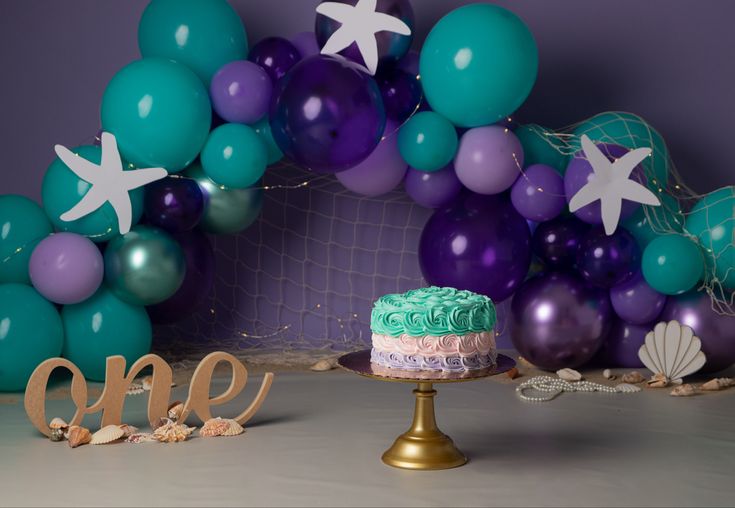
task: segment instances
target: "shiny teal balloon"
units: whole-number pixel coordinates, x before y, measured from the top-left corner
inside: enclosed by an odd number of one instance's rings
[[[268,162],[268,154],[265,144],[253,128],[243,124],[229,123],[218,127],[211,132],[203,148],[200,159],[202,167],[209,178],[218,184],[229,188],[240,189],[252,186],[264,175]]]
[[[639,246],[642,250],[654,239],[663,234],[674,232],[681,233],[685,220],[681,209],[678,200],[674,197],[667,194],[657,194],[662,202],[661,206],[654,207],[650,206],[641,206],[637,208],[633,215],[623,221],[621,225],[631,233],[636,239]]]
[[[103,286],[91,298],[80,303],[63,307],[61,314],[65,336],[62,355],[78,366],[87,379],[102,382],[105,378],[107,356],[120,355],[125,357],[127,369],[138,359],[150,351],[152,339],[152,328],[148,315],[143,307],[129,304],[119,299],[109,290]]]
[[[205,196],[205,210],[200,225],[203,230],[211,233],[222,234],[236,234],[253,224],[260,214],[263,202],[263,190],[257,187],[242,189],[224,189],[208,178],[199,164],[194,164],[185,171],[184,175],[195,180]]]
[[[23,390],[37,365],[50,358],[57,357],[61,354],[64,337],[61,319],[54,305],[47,301],[32,287],[21,284],[1,284],[0,289],[0,391],[16,391]]]
[[[698,238],[704,252],[708,275],[714,279],[709,281],[720,284],[728,291],[735,290],[735,186],[729,186],[717,190],[704,196],[694,207],[686,218],[686,231]]]
[[[523,148],[524,158],[524,166],[528,167],[537,164],[543,164],[555,168],[562,176],[566,171],[566,167],[570,157],[564,153],[566,149],[560,138],[556,136],[553,130],[534,124],[528,124],[517,127],[514,133],[521,143]]]
[[[125,235],[119,236],[110,241],[104,253],[105,273],[105,283],[116,296],[127,303],[135,305],[151,305],[160,303],[172,296],[180,287],[184,279],[186,271],[186,263],[184,253],[175,239],[162,230],[149,226],[138,225]]]
[[[121,155],[137,167],[162,167],[171,172],[177,172],[189,165],[198,155],[207,138],[211,123],[211,106],[206,88],[193,72],[183,65],[170,60],[155,58],[145,58],[129,64],[119,71],[108,84],[102,99],[101,113],[102,129],[116,136]]]
[[[267,116],[251,126],[261,138],[267,150],[267,164],[270,165],[274,164],[283,158],[283,153],[274,140],[271,129],[268,116]]]
[[[643,252],[642,263],[642,272],[647,283],[658,292],[668,295],[676,295],[684,293],[693,288],[702,277],[704,269],[704,259],[700,248],[693,240],[683,234],[669,234],[656,237],[650,242]]]
[[[458,138],[455,128],[446,118],[439,114],[431,111],[425,111],[412,116],[400,129],[398,135],[398,146],[401,155],[408,165],[418,170],[432,172],[443,168],[453,159],[456,154],[458,146]]]
[[[432,29],[425,41],[420,54],[420,70],[421,82],[426,98],[433,109],[461,127],[474,127],[492,124],[510,115],[525,101],[535,83],[538,66],[538,54],[533,36],[523,21],[510,11],[498,6],[478,2],[458,8],[443,17]]]
[[[42,209],[33,201],[25,197],[17,195],[0,195],[0,283],[18,283],[31,284],[28,269],[30,256],[36,245],[53,231],[51,223]]]
[[[242,22],[238,15],[225,0],[152,0],[143,13],[138,28],[138,43],[142,57],[159,57],[174,60],[191,68],[208,87],[213,75],[225,64],[235,60],[246,60],[248,52],[247,34]]]
[[[78,203],[91,188],[91,184],[80,178],[63,163],[60,159],[56,158],[47,169],[42,185],[42,199],[45,212],[57,230],[76,233],[87,237],[94,242],[104,242],[120,234],[117,216],[111,204],[107,202],[95,211],[74,221],[69,222],[61,220],[60,216]],[[129,192],[132,208],[132,224],[136,224],[140,219],[143,213],[144,192],[142,187]],[[75,154],[95,164],[99,164],[101,159],[101,150],[99,146],[86,145],[71,149]],[[134,169],[128,164],[124,163],[122,167],[126,170]]]

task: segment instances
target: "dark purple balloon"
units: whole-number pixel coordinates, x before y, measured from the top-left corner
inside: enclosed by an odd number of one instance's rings
[[[511,199],[514,206],[519,213],[527,219],[539,222],[548,221],[558,216],[565,207],[564,184],[561,175],[552,167],[541,164],[535,164],[526,168],[521,176],[516,180],[511,189]]]
[[[446,167],[434,172],[429,172],[417,170],[413,168],[409,168],[405,178],[404,184],[407,194],[419,205],[429,208],[441,208],[447,206],[456,199],[462,190],[462,186],[455,173],[453,166],[450,164]]]
[[[302,58],[313,56],[319,54],[320,50],[318,43],[317,43],[315,34],[309,31],[305,31],[297,34],[291,38],[291,42],[298,50]]]
[[[188,231],[197,226],[204,212],[204,197],[196,181],[188,178],[178,177],[168,177],[149,184],[145,186],[144,208],[146,217],[150,223],[172,233]]]
[[[417,51],[409,50],[403,58],[397,63],[397,67],[415,76],[419,76],[419,65],[420,55]]]
[[[436,210],[425,226],[421,235],[419,247],[419,260],[422,273],[429,284],[473,291],[490,297],[497,302],[501,302],[513,294],[525,278],[531,261],[530,234],[526,221],[514,210],[506,196],[488,196],[466,193],[448,207]]]
[[[590,226],[572,216],[565,216],[546,222],[540,223],[534,231],[532,243],[534,253],[543,261],[546,266],[556,268],[570,268],[575,265],[577,258],[581,241]]]
[[[612,319],[612,311],[606,291],[592,287],[576,276],[559,272],[552,272],[527,280],[515,294],[511,306],[512,317],[511,338],[515,347],[523,357],[542,369],[555,370],[566,367],[575,368],[587,363],[599,350],[609,330]]]
[[[317,172],[334,173],[355,166],[368,157],[379,143],[385,126],[386,117],[378,86],[372,78],[347,60],[338,56],[318,55],[301,60],[276,86],[270,110],[270,123],[273,136],[280,149],[298,164]]]
[[[417,111],[423,95],[420,83],[416,76],[408,73],[393,66],[379,70],[376,75],[375,79],[380,89],[386,113],[387,118],[395,121],[401,124]]]
[[[660,318],[661,321],[675,320],[692,328],[701,341],[702,349],[706,357],[706,363],[701,372],[706,373],[718,372],[727,368],[735,363],[735,317],[714,312],[712,300],[706,293],[693,291],[679,296],[669,298]]]
[[[590,229],[582,239],[577,259],[577,267],[584,278],[589,282],[597,286],[608,288],[628,281],[640,270],[641,256],[640,249],[634,237],[625,229],[619,228],[610,236],[606,235],[604,229],[598,226]]]
[[[280,37],[268,37],[263,39],[251,48],[248,59],[262,67],[267,72],[273,83],[275,83],[280,79],[297,63],[301,60],[301,54],[296,46],[287,39]]]
[[[199,230],[193,230],[182,233],[176,233],[172,235],[179,244],[184,252],[186,263],[186,275],[179,289],[168,299],[158,304],[147,307],[149,315],[154,323],[171,323],[185,319],[204,301],[209,294],[213,286],[215,270],[215,257],[213,249],[205,233]]]
[[[379,65],[391,64],[402,58],[408,51],[412,42],[415,22],[413,9],[409,0],[377,0],[376,11],[398,18],[408,25],[411,30],[411,35],[406,36],[388,31],[380,31],[375,34],[378,49]],[[327,41],[341,25],[341,23],[321,14],[317,14],[315,25],[315,32],[318,44],[321,49]],[[356,42],[342,50],[339,54],[361,65],[365,64]],[[355,6],[358,0],[327,0]]]
[[[645,339],[646,334],[652,329],[653,325],[649,324],[645,325],[637,325],[631,324],[619,319],[615,319],[611,329],[600,350],[595,359],[598,364],[604,367],[637,368],[644,367],[638,356],[638,352]]]
[[[610,296],[612,305],[619,318],[629,323],[639,325],[651,323],[659,317],[666,303],[667,297],[653,289],[645,280],[642,274],[639,272],[629,280],[614,286],[610,290]]]

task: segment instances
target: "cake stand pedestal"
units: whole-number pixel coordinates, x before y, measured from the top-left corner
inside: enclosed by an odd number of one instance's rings
[[[438,470],[452,468],[464,465],[467,461],[466,457],[454,444],[451,438],[440,431],[436,423],[434,405],[434,398],[437,392],[432,385],[439,383],[450,383],[471,381],[481,379],[508,371],[515,366],[515,360],[503,355],[498,355],[497,365],[490,368],[459,372],[417,371],[406,371],[382,367],[370,362],[371,349],[345,354],[338,361],[339,366],[348,371],[373,379],[392,382],[414,383],[418,386],[413,391],[415,398],[415,405],[413,421],[409,429],[398,437],[393,444],[382,456],[382,461],[389,466],[415,470]]]

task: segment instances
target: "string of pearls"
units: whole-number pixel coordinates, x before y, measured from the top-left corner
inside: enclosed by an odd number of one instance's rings
[[[616,393],[622,393],[625,391],[617,388],[587,381],[568,382],[562,379],[548,376],[538,376],[530,379],[522,383],[516,388],[516,392],[521,400],[528,402],[546,402],[552,400],[564,392],[593,392]],[[529,390],[534,390],[545,394],[540,396],[528,396],[525,392]]]

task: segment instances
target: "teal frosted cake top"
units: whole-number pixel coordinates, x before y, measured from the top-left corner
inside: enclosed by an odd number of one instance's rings
[[[495,306],[490,298],[468,291],[445,287],[431,287],[415,289],[402,294],[387,294],[378,299],[374,304],[371,316],[371,328],[373,333],[397,337],[403,334],[412,336],[460,334],[493,331],[496,321]]]

